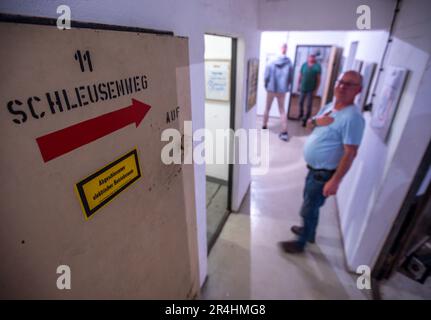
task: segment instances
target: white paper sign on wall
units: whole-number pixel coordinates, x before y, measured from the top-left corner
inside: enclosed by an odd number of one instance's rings
[[[205,65],[206,99],[208,100],[229,101],[230,91],[230,61],[226,60],[206,60]]]

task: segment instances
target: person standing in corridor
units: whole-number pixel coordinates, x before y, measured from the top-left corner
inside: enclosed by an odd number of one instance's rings
[[[309,171],[306,178],[303,196],[303,201],[300,212],[303,220],[303,226],[292,226],[291,231],[299,237],[295,240],[282,242],[280,244],[283,250],[288,253],[298,253],[303,252],[307,242],[314,243],[319,216],[319,210],[328,196],[335,195],[343,178],[350,168],[355,158],[362,139],[365,123],[362,114],[354,103],[355,96],[362,90],[362,76],[356,71],[347,71],[341,75],[335,86],[335,100],[322,108],[317,115],[308,121],[308,125],[314,127],[304,146],[304,157]]]
[[[311,117],[313,98],[315,96],[320,85],[321,68],[320,64],[316,62],[316,56],[313,54],[308,55],[307,61],[301,66],[299,78],[298,83],[298,88],[300,88],[300,99],[299,104],[300,112],[299,119],[303,121],[303,127],[305,127],[308,119]],[[307,100],[307,109],[304,117],[304,103],[306,98]]]
[[[278,105],[282,127],[282,132],[278,135],[283,141],[287,141],[288,137],[287,118],[285,108],[285,101],[286,93],[291,90],[293,78],[293,69],[291,60],[286,56],[287,48],[287,44],[282,44],[281,50],[282,56],[267,66],[265,70],[264,83],[265,81],[265,88],[267,92],[267,97],[262,129],[267,129],[267,125],[269,116],[269,112],[274,98],[277,98]]]

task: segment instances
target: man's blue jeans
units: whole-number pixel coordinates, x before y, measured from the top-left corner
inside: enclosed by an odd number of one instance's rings
[[[300,97],[299,105],[300,109],[300,117],[298,118],[303,118],[301,119],[306,120],[310,118],[311,117],[312,109],[313,97],[313,93],[312,91],[308,92],[302,91]],[[306,98],[307,99],[306,114],[304,118],[304,102]]]
[[[303,196],[303,201],[300,213],[303,219],[303,231],[299,237],[298,242],[301,247],[305,247],[306,243],[314,237],[318,223],[320,207],[324,204],[326,199],[323,194],[323,188],[326,182],[330,180],[334,172],[328,171],[312,170],[310,169],[306,179]]]

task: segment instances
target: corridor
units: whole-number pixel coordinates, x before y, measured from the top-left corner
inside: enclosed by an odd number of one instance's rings
[[[200,315],[208,317],[210,299],[347,300],[431,299],[431,37],[431,1],[425,0],[340,1],[292,0],[192,0],[188,1],[150,0],[102,1],[4,0],[0,2],[0,73],[5,75],[0,86],[0,129],[1,143],[0,176],[5,183],[0,186],[0,300],[97,300],[102,299],[165,300],[171,304],[159,317],[188,315],[189,308],[171,300],[203,305]],[[290,228],[303,223],[300,214],[307,168],[303,150],[306,144],[306,163],[317,171],[309,180],[310,208],[321,204],[322,194],[331,195],[320,210],[316,241],[299,254],[305,242],[285,242],[296,239]],[[314,233],[316,210],[309,210],[310,223]],[[248,304],[238,314],[253,312]],[[307,117],[314,129],[304,128]]]
[[[293,238],[290,227],[301,222],[298,212],[301,204],[302,190],[306,173],[306,169],[302,154],[302,148],[309,130],[302,128],[299,122],[289,121],[290,140],[286,143],[278,139],[279,125],[277,118],[270,118],[269,126],[270,134],[270,169],[267,175],[259,176],[252,174],[251,188],[239,212],[231,214],[210,254],[208,262],[208,277],[202,292],[201,299],[366,299],[371,297],[371,292],[357,290],[355,274],[348,273],[345,266],[335,198],[329,198],[321,211],[316,243],[309,245],[305,253],[300,255],[290,256],[278,249],[277,242]],[[261,118],[256,126],[261,128]]]

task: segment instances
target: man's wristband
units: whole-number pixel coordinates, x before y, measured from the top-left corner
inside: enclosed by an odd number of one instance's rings
[[[313,127],[316,127],[317,125],[316,117],[315,119],[314,116],[311,120],[311,125],[312,123]]]

